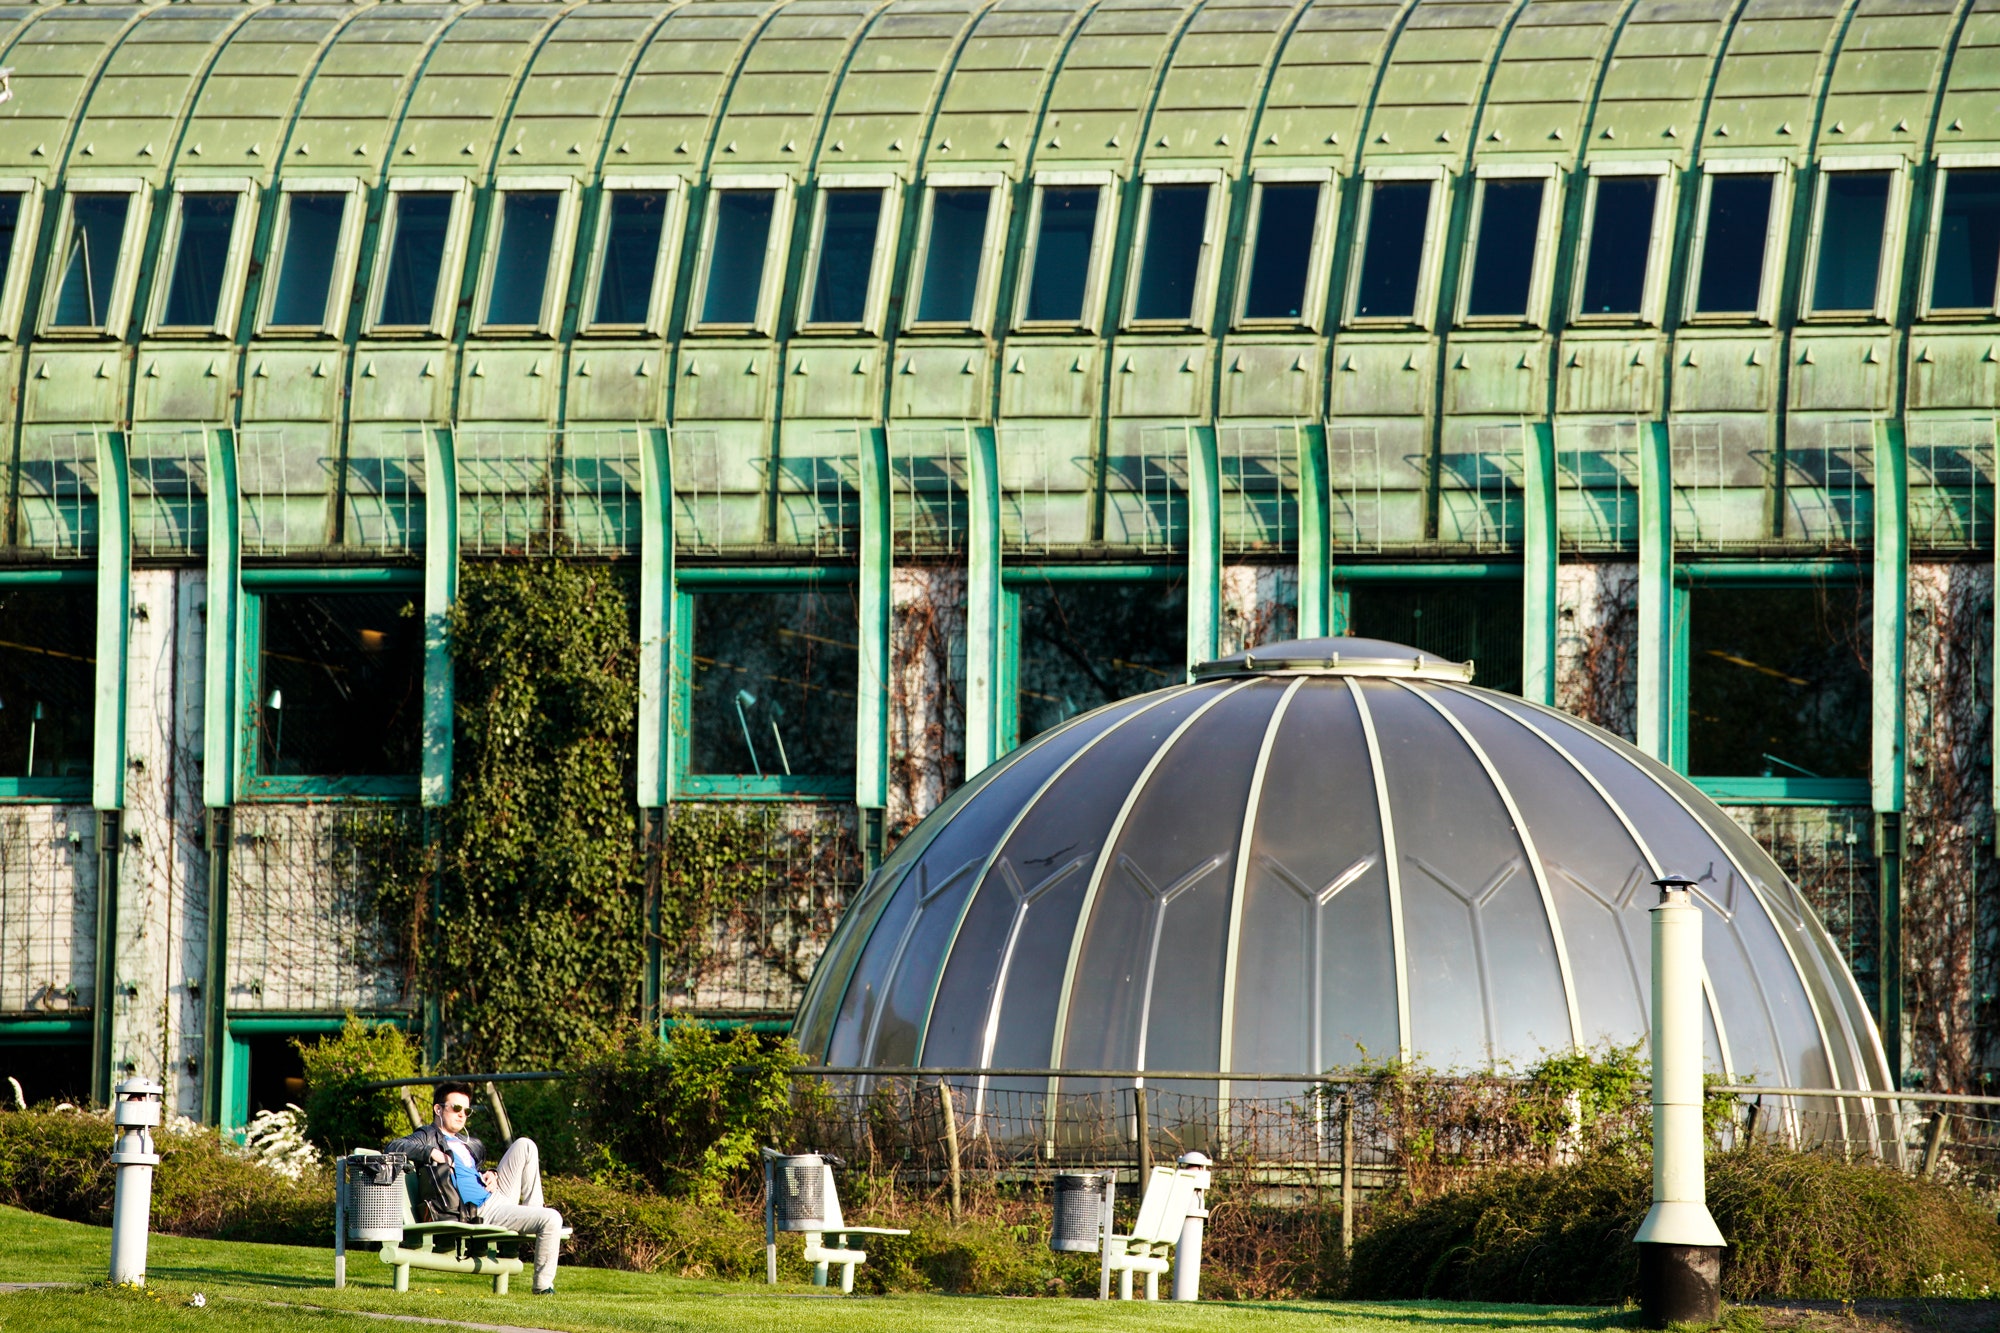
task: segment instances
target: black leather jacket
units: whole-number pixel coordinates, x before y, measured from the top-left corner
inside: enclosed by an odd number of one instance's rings
[[[388,1144],[385,1151],[404,1154],[418,1173],[426,1221],[478,1222],[477,1206],[464,1203],[457,1190],[453,1165],[433,1162],[430,1155],[434,1149],[451,1156],[442,1130],[432,1123]],[[471,1135],[460,1135],[460,1141],[466,1145],[476,1166],[486,1161],[485,1144]]]

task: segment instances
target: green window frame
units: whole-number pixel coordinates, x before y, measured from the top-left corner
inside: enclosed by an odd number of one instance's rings
[[[1457,564],[1370,564],[1336,565],[1331,568],[1328,601],[1328,631],[1332,636],[1395,637],[1371,632],[1368,626],[1354,627],[1352,619],[1352,595],[1356,586],[1391,583],[1397,584],[1420,583],[1446,588],[1456,585],[1503,583],[1513,585],[1517,600],[1525,597],[1523,565],[1515,563],[1496,562]],[[1517,678],[1525,678],[1526,659],[1524,639],[1512,664]],[[1472,685],[1500,688],[1492,685],[1493,675],[1489,670],[1483,679],[1476,673]],[[1525,635],[1528,621],[1524,606],[1523,631]],[[1520,694],[1520,687],[1504,692]]]
[[[1012,566],[1002,570],[1000,678],[997,683],[998,753],[1005,754],[1032,737],[1021,737],[1020,698],[1022,631],[1020,603],[1022,588],[1043,585],[1099,584],[1103,583],[1181,585],[1187,593],[1188,568],[1180,564],[1109,564],[1066,566]],[[1184,683],[1185,673],[1178,678],[1161,681],[1156,689]],[[1185,646],[1179,660],[1185,662]]]
[[[227,1038],[217,1056],[221,1061],[220,1081],[223,1089],[223,1114],[221,1128],[241,1140],[241,1132],[249,1119],[250,1037],[267,1036],[318,1037],[339,1033],[350,1016],[360,1017],[372,1025],[391,1026],[407,1031],[411,1028],[411,1015],[397,1011],[363,1012],[357,1015],[285,1011],[236,1011],[225,1015]]]
[[[1869,776],[1837,778],[1793,776],[1718,776],[1691,774],[1689,734],[1691,664],[1691,602],[1693,591],[1702,588],[1771,589],[1862,585],[1872,580],[1867,567],[1842,561],[1799,561],[1778,563],[1695,562],[1675,568],[1671,629],[1672,640],[1671,719],[1668,764],[1720,805],[1869,806],[1872,797]]]
[[[61,804],[88,803],[92,797],[92,776],[87,774],[80,776],[39,778],[18,776],[0,776],[0,803],[23,804]],[[0,570],[0,588],[13,587],[54,586],[96,588],[97,578],[94,568]],[[0,698],[0,708],[8,702]],[[93,758],[97,748],[93,738]]]
[[[861,736],[857,725],[855,750],[849,755],[848,770],[841,774],[708,774],[691,772],[691,742],[693,657],[701,645],[694,643],[695,597],[699,594],[822,591],[859,583],[859,574],[854,567],[798,567],[744,568],[696,567],[676,570],[673,604],[670,724],[674,796],[692,798],[853,800],[856,794]]]
[[[244,589],[241,633],[239,733],[236,739],[238,789],[245,801],[341,798],[409,802],[418,799],[421,772],[391,775],[275,775],[259,773],[259,711],[263,706],[261,664],[266,596],[274,594],[311,592],[337,588],[344,591],[404,591],[421,607],[424,594],[424,574],[420,568],[388,568],[299,570],[244,570]],[[421,710],[412,716],[411,727],[422,729]]]

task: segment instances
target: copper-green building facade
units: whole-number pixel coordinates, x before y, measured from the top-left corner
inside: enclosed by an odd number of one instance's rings
[[[0,5],[0,436],[0,810],[0,1038],[11,1050],[170,1077],[183,1110],[229,1119],[251,1110],[257,1045],[359,1012],[419,1016],[394,960],[371,943],[344,821],[450,802],[452,675],[443,633],[462,561],[543,554],[631,563],[640,589],[639,808],[757,802],[814,897],[717,924],[713,974],[658,980],[660,1009],[777,1021],[790,1011],[838,903],[888,843],[967,775],[1070,712],[1177,679],[1186,665],[1269,639],[1353,631],[1480,661],[1480,681],[1574,710],[1690,774],[1765,843],[1823,911],[1876,1006],[1894,1068],[1964,1085],[1990,1062],[1979,1014],[1991,971],[1993,423],[2000,380],[2000,10],[1985,0],[1175,0],[843,0],[331,5],[187,2]]]

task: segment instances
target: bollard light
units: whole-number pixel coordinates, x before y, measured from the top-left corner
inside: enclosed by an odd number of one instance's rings
[[[1703,1014],[1702,915],[1690,892],[1697,882],[1679,875],[1654,881],[1661,891],[1660,902],[1651,909],[1652,999],[1653,1203],[1634,1239],[1640,1248],[1640,1304],[1644,1324],[1661,1329],[1677,1323],[1714,1324],[1720,1314],[1720,1259],[1725,1243],[1706,1206],[1702,1068]]]
[[[150,1131],[161,1123],[163,1086],[149,1079],[131,1079],[116,1086],[114,1105],[115,1140],[111,1161],[116,1172],[112,1223],[110,1281],[122,1285],[144,1286],[154,1166],[160,1162]]]
[[[1198,1301],[1203,1227],[1208,1214],[1205,1205],[1205,1194],[1211,1183],[1208,1167],[1213,1163],[1206,1155],[1197,1151],[1186,1153],[1177,1159],[1177,1166],[1192,1179],[1193,1202],[1183,1221],[1181,1237],[1175,1249],[1171,1296],[1174,1301]]]

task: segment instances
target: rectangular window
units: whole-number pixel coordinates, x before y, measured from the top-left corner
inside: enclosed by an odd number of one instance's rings
[[[1323,187],[1320,182],[1271,182],[1258,185],[1257,214],[1242,315],[1245,321],[1303,321]]]
[[[1109,702],[1178,683],[1186,679],[1186,591],[1182,583],[1044,580],[1011,588],[1018,651],[1016,721],[1019,741],[1024,741],[1073,717]]]
[[[1933,310],[1966,310],[1991,311],[1996,305],[1996,277],[2000,277],[2000,168],[1955,168],[1946,172],[1933,264],[1929,308]]]
[[[258,597],[259,640],[255,762],[256,776],[328,777],[415,776],[420,770],[424,624],[415,609],[416,591],[335,591],[269,592]]]
[[[776,209],[775,190],[729,189],[718,191],[712,212],[711,255],[705,283],[701,324],[751,326],[758,322],[766,267]]]
[[[95,587],[72,585],[40,586],[0,585],[0,777],[21,794],[43,794],[66,779],[86,792],[92,764],[95,705]]]
[[[721,591],[692,593],[692,633],[688,715],[688,774],[759,780],[778,790],[814,779],[851,782],[855,764],[858,655],[858,610],[852,585],[805,591]]]
[[[1102,189],[1097,185],[1043,187],[1040,192],[1038,228],[1024,316],[1025,322],[1079,324],[1085,322],[1085,302],[1089,291]]]
[[[112,300],[119,273],[120,252],[133,199],[129,193],[79,193],[70,200],[68,228],[57,251],[57,291],[50,323],[51,328],[75,330],[105,329],[110,319]]]
[[[215,329],[225,291],[228,265],[240,199],[238,192],[186,192],[178,195],[178,233],[160,323],[165,329]]]
[[[1814,586],[1717,586],[1698,583],[1687,592],[1687,772],[1699,776],[1798,779],[1866,779],[1871,767],[1870,605],[1864,585],[1833,581]]]
[[[20,232],[23,208],[23,196],[18,193],[0,193],[0,298],[6,294],[11,270],[11,263],[17,236]],[[0,330],[0,336],[12,337],[12,330]]]
[[[387,263],[382,280],[376,323],[384,329],[429,329],[437,318],[436,306],[447,249],[455,194],[450,192],[406,191],[393,195]]]
[[[640,328],[650,323],[654,290],[661,262],[673,192],[661,189],[621,189],[607,192],[603,250],[590,321],[594,326]]]
[[[1465,310],[1468,318],[1524,319],[1528,316],[1547,181],[1539,178],[1497,178],[1480,181],[1479,219]]]
[[[866,321],[886,191],[878,188],[837,188],[823,191],[808,319],[812,325],[860,326]]]
[[[558,190],[510,190],[501,194],[499,233],[483,324],[490,327],[539,328],[544,319],[554,247],[563,198]]]
[[[1197,321],[1196,300],[1206,242],[1211,187],[1204,183],[1153,184],[1149,191],[1139,275],[1131,316],[1135,320],[1185,324]]]
[[[1644,316],[1654,228],[1662,178],[1654,175],[1602,176],[1593,180],[1592,220],[1578,311],[1581,316]]]
[[[1762,309],[1762,296],[1776,180],[1775,175],[1762,173],[1711,173],[1704,236],[1699,264],[1695,314],[1756,316]]]
[[[1518,694],[1522,686],[1523,605],[1521,584],[1510,579],[1441,582],[1359,582],[1348,586],[1348,634],[1406,645],[1455,662],[1475,662],[1475,685]]]
[[[289,191],[283,196],[282,249],[267,327],[318,330],[327,326],[336,270],[350,196],[347,191],[313,192]]]
[[[1882,263],[1893,174],[1889,171],[1837,170],[1824,173],[1820,203],[1821,212],[1812,296],[1812,313],[1874,313],[1878,307]]]
[[[929,192],[930,214],[916,318],[917,323],[963,325],[975,323],[979,285],[994,191],[989,187],[934,188]]]
[[[1424,265],[1434,182],[1426,180],[1379,180],[1371,183],[1365,240],[1356,289],[1354,316],[1359,319],[1415,320]]]

